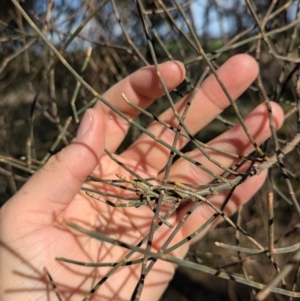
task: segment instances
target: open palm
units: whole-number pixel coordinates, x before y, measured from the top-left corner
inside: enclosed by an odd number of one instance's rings
[[[88,267],[70,264],[54,260],[58,256],[85,262],[119,262],[127,254],[128,250],[96,240],[70,229],[63,221],[68,220],[116,239],[135,245],[148,234],[154,215],[149,206],[122,208],[115,208],[89,197],[80,190],[89,175],[104,179],[114,179],[116,173],[131,177],[126,171],[104,154],[104,147],[113,154],[123,140],[129,127],[128,123],[99,102],[85,113],[77,135],[70,145],[54,156],[43,166],[1,210],[1,275],[2,283],[1,300],[56,300],[56,297],[43,272],[44,265],[48,268],[64,300],[82,300],[92,287],[110,271],[113,267]],[[125,94],[130,101],[144,108],[163,95],[154,67],[144,67],[117,84],[105,93],[104,97],[116,107],[130,117],[138,115],[137,111],[122,100],[121,93]],[[120,155],[115,157],[142,177],[162,177],[161,171],[167,162],[170,151],[144,134]],[[225,109],[229,103],[214,77],[210,76],[206,79],[197,93],[186,118],[186,125],[193,134],[199,131]],[[230,59],[219,69],[218,73],[233,98],[237,98],[251,83],[257,75],[258,69],[254,60],[246,55],[239,55]],[[129,300],[141,274],[141,264],[121,267],[106,280],[92,297],[91,300]],[[174,274],[175,266],[163,261],[157,261],[154,267],[146,278],[141,300],[158,300]],[[209,144],[224,150],[242,155],[249,154],[253,149],[240,125],[237,125],[212,141]],[[198,185],[210,183],[212,177],[183,159],[179,159],[173,165],[168,179]],[[225,211],[229,215],[249,199],[263,183],[266,173],[263,172],[239,185]],[[260,105],[244,120],[258,144],[270,136],[266,107]],[[209,207],[202,203],[186,221],[172,243],[178,242],[198,228],[215,212]],[[185,74],[183,65],[178,62],[166,62],[158,68],[169,90],[173,89],[180,84]],[[173,143],[175,133],[154,121],[148,128],[152,133],[169,144]],[[152,250],[158,250],[170,234],[172,230],[164,224],[155,233]],[[191,205],[185,202],[168,220],[174,226],[180,221]],[[220,174],[221,170],[198,153],[191,151],[189,156],[207,166],[213,171]],[[176,127],[178,123],[172,111],[168,109],[159,118]],[[233,158],[210,152],[212,156],[224,165],[230,167],[235,163]],[[86,183],[84,186],[112,193],[121,193],[107,185]],[[276,127],[280,126],[283,119],[282,111],[276,104],[272,104]],[[188,243],[172,252],[173,257],[183,258],[189,247]],[[221,193],[209,199],[219,206],[224,197]],[[178,112],[182,113],[187,97],[176,104]],[[186,139],[180,138],[176,147],[180,149],[187,143]]]

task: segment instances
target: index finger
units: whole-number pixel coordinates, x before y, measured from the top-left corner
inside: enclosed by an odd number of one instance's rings
[[[109,89],[103,96],[105,98],[115,107],[129,117],[132,118],[136,117],[140,112],[127,104],[122,98],[121,94],[124,93],[130,101],[142,108],[146,108],[156,99],[164,95],[164,92],[159,80],[154,66],[147,66],[138,70],[121,81]],[[96,110],[100,110],[104,113],[107,131],[106,133],[105,146],[110,152],[114,152],[123,140],[129,128],[130,124],[113,111],[100,102],[95,105]],[[183,64],[177,61],[169,61],[159,65],[158,69],[168,90],[171,91],[181,83],[185,76],[185,69]]]

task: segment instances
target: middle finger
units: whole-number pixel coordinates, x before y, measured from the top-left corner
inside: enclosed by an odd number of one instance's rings
[[[229,105],[229,101],[220,86],[214,75],[210,75],[203,83],[198,91],[185,119],[185,123],[191,134],[195,134],[197,132],[211,121],[225,109]],[[238,55],[231,58],[219,68],[218,75],[223,82],[233,99],[235,99],[244,92],[244,91],[253,81],[257,75],[258,71],[256,61],[251,57],[247,55]],[[170,153],[169,149],[158,143],[152,138],[143,133],[140,138],[121,154],[123,158],[129,160],[135,159],[144,170],[149,172],[149,169],[153,169],[157,172],[163,168],[167,161]],[[168,129],[157,122],[153,122],[148,128],[151,133],[168,144],[172,145],[175,134],[172,130]],[[175,128],[178,126],[178,121],[171,108],[162,114],[159,118]],[[189,94],[176,104],[176,109],[181,115],[188,101]],[[181,149],[188,141],[186,138],[180,137],[176,146],[177,149]]]

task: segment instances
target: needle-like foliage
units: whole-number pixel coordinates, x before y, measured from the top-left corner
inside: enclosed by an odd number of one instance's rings
[[[2,204],[21,187],[52,155],[70,143],[84,112],[99,100],[132,126],[118,151],[120,153],[129,146],[143,133],[170,152],[162,178],[145,178],[120,161],[117,156],[105,150],[107,156],[125,172],[110,179],[100,179],[91,174],[82,188],[86,195],[118,210],[146,206],[153,212],[153,220],[147,234],[136,246],[68,222],[69,226],[96,239],[127,249],[127,255],[118,262],[81,262],[74,258],[62,258],[58,253],[56,259],[67,264],[85,265],[87,269],[98,267],[111,267],[104,278],[99,279],[83,300],[88,300],[122,266],[141,265],[140,275],[131,299],[138,301],[144,287],[144,281],[158,259],[178,264],[184,287],[191,285],[191,279],[208,288],[216,286],[217,278],[228,280],[228,290],[221,293],[230,300],[283,300],[300,298],[299,274],[300,249],[298,227],[300,215],[299,196],[300,85],[299,46],[300,1],[257,1],[243,0],[221,1],[142,0],[64,1],[5,1],[0,6],[0,196]],[[122,95],[124,103],[140,112],[139,117],[133,119],[112,105],[101,93],[140,67],[146,65],[154,65],[165,96],[146,110],[133,103],[126,94]],[[229,108],[198,134],[192,134],[185,120],[198,88],[209,74],[214,74],[230,104]],[[255,57],[260,67],[260,73],[256,81],[236,103],[215,71],[227,59],[237,53],[247,53]],[[239,122],[255,151],[246,157],[238,153],[227,153],[205,143],[232,126]],[[255,198],[231,217],[224,212],[236,187],[248,178],[258,176],[264,169],[269,171],[268,179]],[[211,183],[196,186],[169,180],[170,165],[180,157],[212,177]],[[243,119],[259,103],[265,103],[272,137],[262,145],[258,145]],[[158,69],[159,62],[176,59],[184,62],[187,72],[184,83],[173,91],[169,92]],[[172,246],[172,240],[193,212],[204,202],[215,212],[201,227]],[[207,231],[216,220],[225,220],[192,247],[186,258],[178,259],[171,255],[174,250]],[[173,143],[168,143],[148,130],[147,125],[153,121],[175,133]],[[276,132],[270,100],[280,103],[285,113],[285,119],[281,130]],[[152,245],[156,232],[163,225],[172,230],[157,253],[153,251]],[[223,172],[217,174],[208,167],[186,154],[189,149],[195,149]],[[175,298],[172,283],[161,300],[189,300],[197,300],[178,288]],[[187,201],[193,204],[177,225],[172,224],[170,216]],[[178,125],[174,126],[157,117],[165,108],[171,108]],[[209,154],[234,158],[237,163],[229,168]],[[178,99],[189,93],[189,100],[180,114],[175,105]],[[208,197],[223,192],[223,205],[217,207]],[[63,300],[47,266],[45,271],[59,300]],[[184,150],[177,147],[178,140],[183,137],[190,142]],[[90,188],[97,187],[110,187],[112,191]],[[246,285],[247,289],[241,290],[239,284]],[[249,99],[241,106],[241,98]],[[3,14],[2,6],[7,8],[7,14]]]

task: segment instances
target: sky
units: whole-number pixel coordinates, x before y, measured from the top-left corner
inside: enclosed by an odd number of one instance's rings
[[[211,10],[209,16],[205,16],[205,7],[207,7],[207,2],[210,0],[203,0],[201,1],[196,1],[192,4],[191,9],[192,12],[194,17],[195,23],[197,29],[197,33],[200,35],[202,34],[204,26],[204,22],[206,26],[208,24],[208,30],[212,37],[220,37],[221,33],[220,26],[220,21],[218,18],[217,12],[215,10]],[[223,21],[223,25],[224,29],[228,32],[230,31],[232,25],[229,18],[224,18]],[[229,0],[227,1],[222,1],[227,3],[229,5],[233,2]],[[208,23],[207,22],[207,17],[209,21]]]
[[[192,0],[191,10],[194,17],[194,20],[197,32],[200,37],[203,33],[203,29],[205,25],[210,36],[215,37],[220,37],[222,33],[221,30],[219,17],[215,9],[211,9],[208,16],[206,15],[205,8],[212,3],[210,0]],[[238,9],[237,3],[244,5],[244,0],[215,0],[220,6],[228,8]],[[223,28],[227,34],[231,31],[234,25],[233,19],[226,15],[222,18]],[[78,0],[73,1],[69,0],[54,0],[58,5],[63,3],[62,7],[67,7],[69,4],[71,8],[77,9],[81,2]],[[294,20],[295,16],[297,1],[295,1],[288,11],[288,15],[290,20]],[[62,32],[68,27],[67,23],[62,22],[64,18],[65,20],[64,14],[61,14],[57,20],[61,25],[59,27]],[[92,22],[91,25],[87,25],[83,32],[89,34],[89,27],[92,26]],[[119,26],[116,21],[116,34],[121,31]],[[52,36],[55,42],[58,42],[58,37]],[[86,42],[83,42],[84,47],[91,45]],[[77,43],[82,44],[82,41],[77,40]],[[75,21],[74,28],[78,26]],[[41,6],[43,2],[38,2]],[[78,19],[78,23],[83,20]],[[62,37],[63,39],[66,37]]]
[[[206,18],[208,17],[209,21],[208,22],[208,26],[210,35],[214,37],[221,37],[220,22],[216,10],[211,10],[209,16],[205,16],[205,8],[211,0],[199,0],[192,3],[192,12],[194,15],[194,19],[196,23],[196,26],[198,34],[201,35],[205,22],[207,22]],[[241,5],[245,5],[243,0],[238,1],[228,0],[216,0],[220,6],[230,8],[234,8],[237,4],[239,1]],[[295,20],[295,17],[297,6],[298,1],[294,1],[294,2],[289,8],[287,12],[287,16],[289,21]],[[228,17],[224,16],[223,23],[223,27],[228,34],[231,31],[234,24],[232,20],[229,15]]]

